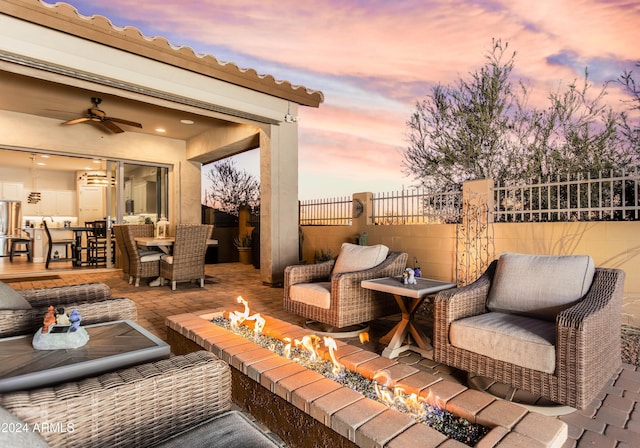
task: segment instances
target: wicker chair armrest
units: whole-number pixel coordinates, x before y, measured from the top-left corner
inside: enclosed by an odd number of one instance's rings
[[[439,292],[434,299],[434,312],[438,314],[437,319],[442,320],[448,323],[460,319],[480,314],[486,312],[486,302],[497,263],[494,261],[478,279],[469,285]]]
[[[555,375],[575,385],[579,398],[586,396],[590,397],[595,395],[610,376],[621,364],[621,337],[620,332],[622,321],[622,301],[625,275],[623,271],[616,269],[597,268],[589,291],[582,301],[560,313],[556,319],[556,370]]]
[[[63,305],[69,313],[72,309],[78,309],[82,317],[82,325],[87,325],[97,323],[119,320],[137,320],[137,306],[133,300],[126,298],[111,298],[101,301],[89,303],[67,303]],[[48,305],[37,308],[33,308],[26,310],[0,310],[0,337],[5,337],[35,333],[42,326],[44,317],[47,311]]]
[[[618,317],[622,301],[625,273],[621,270],[615,269],[597,268],[594,277],[592,284],[588,292],[581,301],[569,308],[559,313],[556,320],[558,326],[581,330],[592,321],[599,320],[610,323]]]
[[[109,286],[103,283],[96,282],[83,284],[47,288],[24,290],[18,291],[34,308],[39,307],[53,305],[64,305],[70,303],[74,303],[98,301],[111,297],[111,290]]]
[[[335,263],[335,258],[321,263],[302,265],[293,265],[285,267],[284,278],[284,285],[286,289],[291,285],[303,283],[308,283],[320,281],[327,281]]]
[[[181,356],[177,356],[164,360],[52,387],[9,393],[0,396],[0,404],[32,427],[35,423],[53,422],[65,425],[65,431],[47,431],[40,434],[51,447],[81,446],[92,447],[134,446],[142,448],[156,445],[175,434],[188,429],[231,407],[231,375],[229,366],[209,352],[200,351]]]

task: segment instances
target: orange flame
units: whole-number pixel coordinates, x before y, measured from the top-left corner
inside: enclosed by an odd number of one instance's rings
[[[284,345],[283,356],[291,360],[291,351],[292,345],[296,347],[300,347],[306,351],[311,361],[321,359],[319,348],[320,348],[320,337],[314,334],[304,336],[301,340],[297,339],[292,340],[291,338],[287,337],[283,338]],[[337,347],[336,341],[333,338],[324,336],[323,343],[326,348],[328,348],[331,361],[333,365],[332,374],[337,375],[344,366],[337,361],[335,354]]]
[[[425,400],[427,404],[428,404],[433,407],[435,407],[439,409],[445,409],[446,403],[446,402],[439,397],[433,393],[431,389],[429,389],[429,391]]]
[[[369,333],[367,332],[363,332],[359,333],[359,339],[361,343],[364,343],[369,342]]]
[[[325,347],[327,347],[329,351],[330,358],[333,364],[332,374],[337,375],[343,366],[337,360],[335,356],[335,352],[337,348],[336,340],[330,337],[324,336],[323,340]]]
[[[244,306],[244,312],[234,311],[229,313],[229,317],[231,328],[235,329],[245,321],[254,321],[254,334],[261,334],[263,330],[265,323],[265,319],[258,313],[251,315],[250,314],[248,302],[241,297],[243,296],[238,296],[236,300],[238,303],[242,303]]]
[[[283,340],[285,344],[284,350],[284,354],[285,358],[290,359],[291,357],[291,338],[287,337],[283,338]]]
[[[385,370],[380,370],[374,374],[374,388],[380,401],[390,407],[400,407],[406,409],[408,413],[417,419],[421,419],[426,413],[424,405],[426,400],[414,393],[408,395],[404,393],[404,389],[394,383],[389,372]]]

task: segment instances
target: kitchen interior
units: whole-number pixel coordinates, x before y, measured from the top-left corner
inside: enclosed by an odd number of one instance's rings
[[[53,239],[74,238],[71,228],[83,226],[88,222],[109,219],[113,222],[132,223],[154,223],[157,219],[163,196],[159,187],[166,180],[167,168],[46,153],[8,150],[0,150],[0,236],[0,275],[25,271],[32,272],[46,272],[45,263],[49,243],[42,222],[46,220]],[[28,237],[31,241],[32,262],[28,262],[26,254],[13,257],[13,261],[9,261],[11,239],[16,237]],[[73,269],[79,267],[73,263],[56,263],[55,269]],[[116,186],[116,178],[124,179],[121,193]],[[121,205],[117,206],[119,194],[123,195]]]

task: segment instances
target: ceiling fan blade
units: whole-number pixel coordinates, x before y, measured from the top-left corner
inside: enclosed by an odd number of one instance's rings
[[[125,131],[122,129],[114,123],[109,119],[105,119],[98,122],[101,124],[105,127],[111,131],[115,133],[122,133]]]
[[[117,118],[110,117],[107,119],[113,122],[123,124],[134,127],[142,128],[142,125],[139,123],[126,120]]]
[[[90,120],[90,118],[88,117],[80,117],[82,118],[78,118],[70,120],[69,120],[61,124],[67,125],[70,125],[85,122]]]

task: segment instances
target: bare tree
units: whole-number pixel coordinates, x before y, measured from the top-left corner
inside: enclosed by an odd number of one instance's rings
[[[409,146],[404,153],[403,166],[405,171],[423,186],[446,189],[470,179],[481,178],[502,178],[506,176],[512,154],[511,134],[518,114],[517,99],[513,92],[509,77],[513,69],[515,54],[506,55],[508,44],[504,44],[499,40],[494,40],[492,50],[487,56],[487,63],[478,70],[472,73],[470,81],[459,79],[454,87],[436,85],[426,99],[417,102],[415,111],[407,123],[409,130]]]
[[[454,188],[469,179],[492,178],[504,183],[515,183],[557,174],[597,172],[601,170],[623,168],[633,161],[632,153],[623,145],[618,129],[619,115],[605,103],[606,85],[598,92],[593,93],[587,70],[581,83],[575,80],[565,89],[549,94],[549,105],[545,110],[527,106],[528,88],[520,81],[515,88],[509,79],[514,67],[515,53],[507,54],[508,44],[495,39],[485,65],[471,74],[470,80],[459,79],[453,87],[439,85],[434,87],[425,100],[417,102],[415,111],[407,123],[409,145],[404,154],[403,167],[421,186],[440,189]]]
[[[628,100],[629,108],[621,114],[620,123],[620,129],[626,144],[629,146],[629,151],[635,156],[636,166],[640,157],[640,86],[636,82],[631,70],[624,72],[617,80],[624,88],[631,98]],[[640,61],[635,66],[640,68]]]
[[[235,162],[229,159],[227,159],[214,163],[207,174],[207,179],[212,183],[206,191],[205,200],[207,205],[233,215],[237,216],[239,213],[239,208],[246,205],[252,208],[259,207],[260,201],[260,183],[254,176],[244,170],[240,170],[235,166]]]

